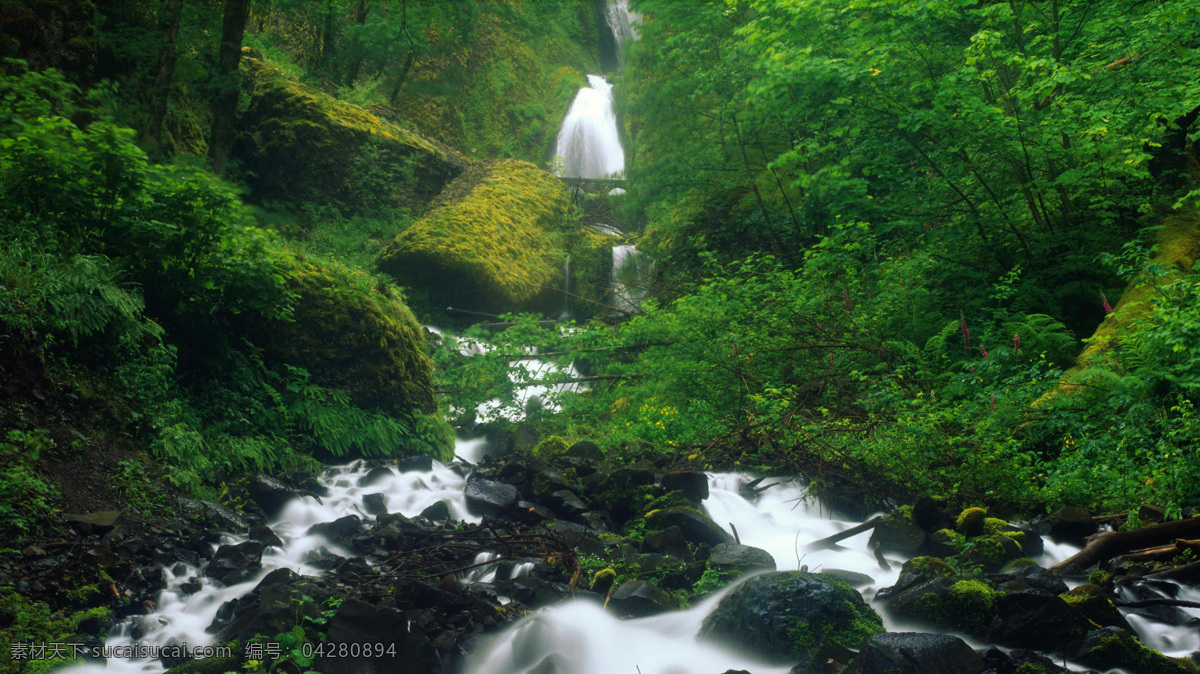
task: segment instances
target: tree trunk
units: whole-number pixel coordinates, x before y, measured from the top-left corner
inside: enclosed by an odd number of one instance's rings
[[[225,0],[222,34],[217,70],[218,92],[212,107],[213,119],[210,146],[210,157],[217,174],[223,174],[233,142],[234,132],[234,121],[239,95],[238,72],[245,26],[248,16],[249,0]]]
[[[182,0],[167,0],[162,18],[163,36],[159,62],[159,69],[154,83],[149,113],[143,137],[151,155],[158,155],[161,142],[162,123],[165,117],[177,56],[176,45],[180,23]]]
[[[1175,539],[1200,534],[1200,516],[1145,527],[1127,532],[1105,532],[1089,537],[1085,548],[1078,553],[1051,568],[1052,573],[1060,574],[1073,566],[1082,570],[1127,552],[1166,543]]]
[[[335,33],[334,27],[335,10],[333,0],[327,0],[323,25],[322,38],[322,47],[319,65],[319,70],[323,72],[328,72],[334,49]]]
[[[352,86],[357,79],[363,62],[367,53],[361,44],[357,42],[353,47],[354,51],[353,59],[344,79],[344,86]],[[366,0],[359,0],[355,12],[355,24],[361,27],[365,24],[368,14],[368,6]]]

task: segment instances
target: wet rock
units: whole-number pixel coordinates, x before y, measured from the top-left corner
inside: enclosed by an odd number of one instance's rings
[[[519,499],[519,491],[511,485],[484,479],[474,478],[468,480],[464,491],[467,507],[470,512],[480,515],[486,515],[495,517],[505,515],[514,509]]]
[[[190,595],[200,591],[203,587],[202,582],[197,578],[192,578],[180,585],[181,591],[185,594]]]
[[[736,570],[745,573],[764,570],[776,571],[776,563],[772,555],[766,551],[758,548],[732,543],[721,543],[714,547],[708,561],[712,568],[725,571]]]
[[[846,674],[977,674],[984,670],[984,663],[981,657],[959,637],[943,634],[909,633],[886,633],[873,635],[863,643],[861,650],[848,669]]]
[[[1001,645],[1028,648],[1049,652],[1060,651],[1064,646],[1081,638],[1094,626],[1085,616],[1058,596],[1048,592],[1032,589],[1006,593],[998,598],[996,617],[987,630],[988,640]]]
[[[855,590],[830,575],[797,572],[775,572],[754,577],[734,589],[722,599],[715,610],[705,620],[697,638],[750,653],[771,663],[781,665],[813,662],[826,644],[857,649],[865,638],[883,631],[882,621]]]
[[[1060,598],[1079,611],[1089,620],[1102,627],[1117,627],[1132,633],[1133,628],[1110,599],[1099,586],[1088,583],[1079,586],[1072,590],[1060,594]]]
[[[921,549],[925,542],[926,534],[914,521],[911,513],[911,509],[901,508],[884,517],[875,527],[872,532],[868,544],[869,549],[878,544],[882,552],[910,555]]]
[[[220,531],[241,532],[248,530],[249,524],[245,518],[226,508],[215,503],[182,497],[179,501],[184,515],[211,526]]]
[[[1149,674],[1184,674],[1196,671],[1195,665],[1189,666],[1166,656],[1141,644],[1132,633],[1117,627],[1107,627],[1087,633],[1072,659],[1084,665],[1106,671],[1113,668],[1121,668],[1128,671]]]
[[[249,534],[251,540],[261,543],[264,547],[269,546],[282,547],[283,543],[277,534],[269,527],[263,524],[259,524],[251,527]]]
[[[573,491],[576,487],[559,472],[552,469],[547,469],[529,478],[527,492],[533,497],[540,499],[553,492],[562,490]]]
[[[530,576],[523,576],[509,581],[502,581],[495,584],[498,593],[503,594],[510,597],[530,610],[535,610],[565,601],[571,597],[571,588],[563,583],[557,583]]]
[[[581,499],[572,492],[568,490],[560,490],[548,494],[545,499],[548,505],[556,512],[569,519],[578,520],[582,518],[583,513],[587,511],[588,507]]]
[[[423,509],[419,516],[432,521],[441,522],[451,518],[451,512],[448,504],[444,501],[439,501]]]
[[[527,674],[570,674],[573,670],[568,660],[559,654],[555,653],[547,656],[535,666],[528,671]]]
[[[568,545],[581,553],[601,556],[605,554],[605,548],[604,543],[584,526],[564,520],[555,520],[545,524],[546,528],[556,534]]]
[[[140,616],[132,621],[130,628],[130,635],[136,642],[142,639],[148,634],[152,632],[162,624],[159,619],[149,616]]]
[[[387,513],[386,498],[385,494],[381,493],[366,494],[363,498],[363,506],[365,511],[369,514],[378,516]]]
[[[673,526],[678,527],[688,542],[713,546],[733,542],[732,537],[706,515],[696,509],[684,507],[674,507],[654,511],[647,514],[646,519],[648,528],[663,529]]]
[[[263,474],[259,474],[251,478],[246,485],[247,493],[251,500],[260,506],[267,518],[272,519],[278,517],[290,501],[300,496],[298,491],[274,478]]]
[[[558,515],[547,506],[528,501],[518,501],[514,516],[524,522],[535,523],[558,519]]]
[[[1086,509],[1074,507],[1063,507],[1057,511],[1035,522],[1035,530],[1040,534],[1048,536],[1055,541],[1080,546],[1084,545],[1086,537],[1098,533],[1099,528]]]
[[[315,524],[307,530],[307,535],[320,535],[334,542],[342,542],[362,532],[362,520],[356,515],[348,515],[333,521]]]
[[[84,535],[104,535],[111,531],[122,523],[121,512],[114,510],[75,515],[74,514],[64,515],[65,520],[72,523],[75,529]]]
[[[928,572],[932,577],[916,573],[899,581],[896,587],[878,593],[877,598],[889,612],[898,619],[920,625],[943,629],[956,630],[975,637],[986,631],[996,613],[996,594],[989,586],[979,580],[962,580],[953,575],[949,576],[935,575],[941,571],[935,569]]]
[[[673,472],[664,474],[662,480],[662,486],[669,491],[679,491],[692,502],[698,504],[709,497],[709,488],[707,475],[700,472]]]
[[[244,596],[226,603],[219,610],[207,632],[216,635],[215,644],[235,639],[245,641],[257,635],[271,635],[288,632],[297,624],[303,624],[305,617],[316,619],[320,618],[321,603],[331,595],[321,581],[300,576],[288,569],[282,568],[268,573],[251,592]],[[312,597],[311,601],[303,600],[305,596]]]
[[[394,476],[394,474],[391,469],[385,466],[376,466],[367,473],[358,479],[357,484],[360,487],[365,487],[374,486],[383,482]]]
[[[986,650],[982,656],[985,667],[985,672],[1000,674],[1014,674],[1018,672],[1022,674],[1040,672],[1044,674],[1064,674],[1069,671],[1055,664],[1052,660],[1034,651],[1026,649],[1016,649],[1006,652],[998,648],[993,647]]]
[[[606,458],[602,450],[595,443],[585,440],[574,443],[566,452],[564,456],[583,460],[599,464],[604,462]]]
[[[237,545],[224,545],[218,549],[205,571],[205,575],[228,585],[233,585],[248,580],[260,570],[263,545],[257,541],[248,541]]]
[[[690,560],[692,556],[681,529],[676,526],[670,526],[658,531],[653,531],[646,534],[643,541],[643,550],[650,552],[656,552],[671,555],[686,560]]]
[[[832,576],[841,580],[851,587],[857,588],[866,587],[872,585],[875,581],[872,577],[865,574],[847,570],[828,568],[823,568],[821,573]]]
[[[622,617],[644,617],[678,609],[678,603],[672,596],[662,590],[647,582],[638,580],[631,580],[622,584],[613,592],[608,605],[609,610]]]
[[[540,439],[540,434],[534,426],[525,423],[521,423],[514,429],[512,437],[513,445],[513,449],[518,452],[527,454],[532,453],[533,449],[537,446]]]
[[[432,470],[434,456],[427,454],[411,454],[400,458],[395,462],[396,468],[400,473],[404,473],[413,471],[428,472]]]
[[[323,657],[314,668],[326,674],[425,674],[439,670],[437,655],[429,640],[419,629],[415,629],[402,611],[382,606],[373,606],[354,597],[343,602],[329,621],[326,638],[327,643],[357,645],[364,655],[353,657],[355,646],[349,647],[350,656]],[[377,650],[377,644],[384,648]]]
[[[1067,592],[1069,588],[1061,578],[1052,572],[1036,565],[1023,567],[1014,574],[1011,579],[1004,579],[1000,581],[999,588],[1005,590],[1037,589],[1060,595]]]

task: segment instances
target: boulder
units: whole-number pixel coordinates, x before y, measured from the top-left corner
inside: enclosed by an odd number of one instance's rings
[[[1082,638],[1094,625],[1084,614],[1053,593],[1035,589],[1004,593],[996,602],[996,615],[986,632],[987,640],[1004,646],[1030,648],[1052,653],[1062,650],[1065,646]]]
[[[363,498],[363,508],[369,514],[378,516],[387,513],[386,498],[385,494],[381,493],[366,494]]]
[[[916,553],[925,544],[926,532],[914,522],[911,508],[900,508],[890,514],[879,521],[872,531],[868,544],[869,549],[877,545],[882,552],[909,555]]]
[[[682,532],[679,527],[670,526],[663,529],[646,533],[644,537],[642,548],[646,551],[667,554],[686,560],[690,560],[692,556]]]
[[[1053,540],[1083,547],[1086,537],[1098,533],[1099,527],[1086,509],[1068,506],[1062,508],[1035,522],[1035,529],[1040,534],[1048,536]]]
[[[451,512],[448,504],[444,501],[439,501],[423,509],[419,516],[432,521],[441,522],[451,518]]]
[[[205,571],[205,575],[227,585],[232,585],[246,581],[258,572],[262,568],[261,561],[263,549],[263,544],[257,541],[249,541],[236,545],[222,545],[216,552]]]
[[[708,560],[710,567],[717,570],[726,571],[734,570],[746,573],[765,570],[776,571],[776,562],[772,555],[766,551],[758,548],[732,543],[721,543],[714,547]]]
[[[364,475],[358,479],[357,484],[360,487],[374,486],[392,477],[394,474],[391,469],[385,466],[376,466],[369,471]]]
[[[986,631],[996,613],[996,593],[984,582],[977,580],[961,580],[954,576],[933,575],[927,578],[905,578],[887,592],[881,591],[877,596],[889,613],[899,620],[934,628],[959,631],[976,637]]]
[[[405,286],[427,291],[437,302],[467,309],[508,310],[531,306],[542,291],[561,287],[561,236],[556,232],[569,206],[569,196],[560,179],[532,164],[515,160],[501,160],[467,170],[444,192],[444,200],[396,237],[380,257],[379,267]],[[556,290],[551,291],[556,303],[561,300]]]
[[[333,521],[315,524],[307,530],[307,535],[320,535],[333,542],[342,542],[362,532],[362,520],[356,515],[348,515]]]
[[[866,638],[884,631],[881,619],[863,600],[859,593],[832,576],[799,572],[776,572],[756,576],[738,586],[723,597],[715,610],[704,621],[697,639],[714,642],[729,648],[753,654],[757,658],[778,665],[811,663],[825,647],[832,646],[858,648]]]
[[[846,674],[977,674],[985,669],[983,660],[966,642],[955,636],[943,634],[909,633],[883,633],[869,637],[862,645],[861,650],[848,669]]]
[[[291,203],[313,202],[336,207],[348,214],[359,213],[373,214],[398,207],[418,212],[464,169],[466,162],[460,155],[349,102],[339,100],[295,80],[261,60],[253,50],[244,50],[241,66],[248,89],[248,106],[237,121],[241,133],[233,151],[243,165],[254,194],[261,199]],[[407,174],[416,178],[372,181],[368,189],[361,182],[366,175],[401,176]]]
[[[380,606],[374,606],[353,597],[342,602],[328,624],[325,643],[349,646],[350,657],[340,654],[321,658],[314,668],[326,674],[425,674],[439,670],[437,654],[429,640],[401,610]],[[354,656],[357,649],[361,655]]]
[[[622,617],[644,617],[678,609],[679,607],[677,600],[669,594],[647,582],[639,580],[631,580],[625,582],[614,591],[608,604],[608,609]]]
[[[179,502],[184,515],[211,526],[220,531],[233,532],[247,531],[250,523],[240,515],[216,503],[181,497]]]
[[[733,542],[732,536],[725,531],[705,514],[693,508],[685,507],[675,507],[651,511],[646,514],[645,520],[649,529],[663,529],[673,526],[678,527],[687,541],[696,544],[706,544],[713,546]]]
[[[603,463],[606,457],[601,449],[595,443],[585,440],[574,443],[565,453],[565,457],[576,458],[598,464]]]
[[[673,472],[664,474],[662,478],[662,486],[669,491],[679,491],[693,503],[698,504],[709,497],[709,488],[707,475],[700,472]]]
[[[428,454],[412,454],[401,457],[395,461],[395,465],[398,471],[402,473],[413,471],[426,472],[431,471],[434,457]],[[451,457],[444,457],[448,459]]]
[[[265,525],[259,524],[251,528],[249,534],[251,540],[259,542],[265,547],[271,546],[278,547],[283,547],[283,542],[275,532],[269,527]]]
[[[276,479],[264,474],[260,474],[250,478],[246,486],[250,499],[259,505],[267,517],[273,519],[280,515],[288,503],[299,496],[299,492]]]
[[[520,497],[517,488],[507,484],[474,477],[467,481],[464,493],[468,510],[478,515],[501,516],[513,511]]]
[[[1118,627],[1106,627],[1087,633],[1072,658],[1076,662],[1105,671],[1116,668],[1141,674],[1190,674],[1197,671],[1196,664],[1166,657],[1161,653],[1145,646],[1130,632]]]

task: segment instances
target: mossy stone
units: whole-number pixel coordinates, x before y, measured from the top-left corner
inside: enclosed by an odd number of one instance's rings
[[[569,443],[559,436],[553,435],[544,439],[535,446],[532,452],[533,456],[546,459],[551,459],[563,456],[570,447]]]
[[[382,255],[378,266],[404,285],[421,289],[441,302],[461,308],[484,309],[491,312],[527,307],[545,293],[556,294],[561,284],[563,259],[561,224],[570,201],[561,180],[529,163],[504,159],[489,166],[484,175],[459,180],[478,180],[459,198],[442,203],[395,238]]]
[[[1091,621],[1102,627],[1118,627],[1132,631],[1132,627],[1105,593],[1100,586],[1090,583],[1085,583],[1059,596],[1069,605],[1080,611]]]
[[[985,521],[987,519],[986,510],[978,507],[972,507],[962,511],[956,521],[956,531],[968,537],[977,536],[984,533]]]

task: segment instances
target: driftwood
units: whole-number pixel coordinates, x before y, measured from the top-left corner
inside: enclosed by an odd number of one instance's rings
[[[1143,527],[1132,531],[1120,532],[1103,532],[1089,537],[1083,550],[1051,568],[1052,573],[1060,574],[1072,567],[1085,569],[1125,553],[1162,545],[1177,538],[1189,538],[1200,537],[1200,516]]]
[[[871,547],[875,557],[881,569],[885,572],[891,572],[891,566],[887,561],[884,556],[881,549],[881,541],[876,541]]]
[[[1144,600],[1128,602],[1116,601],[1116,606],[1123,608],[1138,608],[1161,605],[1188,608],[1200,608],[1200,602],[1188,601],[1162,597]]]
[[[1192,550],[1195,554],[1200,554],[1200,539],[1188,540],[1177,538],[1173,544],[1133,551],[1117,557],[1117,561],[1130,563],[1153,562],[1169,562],[1188,550]]]
[[[1156,579],[1194,582],[1200,579],[1200,562],[1195,562],[1185,565],[1160,571],[1148,575],[1145,577]]]
[[[809,543],[806,547],[809,549],[828,548],[832,548],[839,542],[843,540],[872,529],[882,520],[882,517],[876,516],[867,521],[843,531],[819,540]]]

